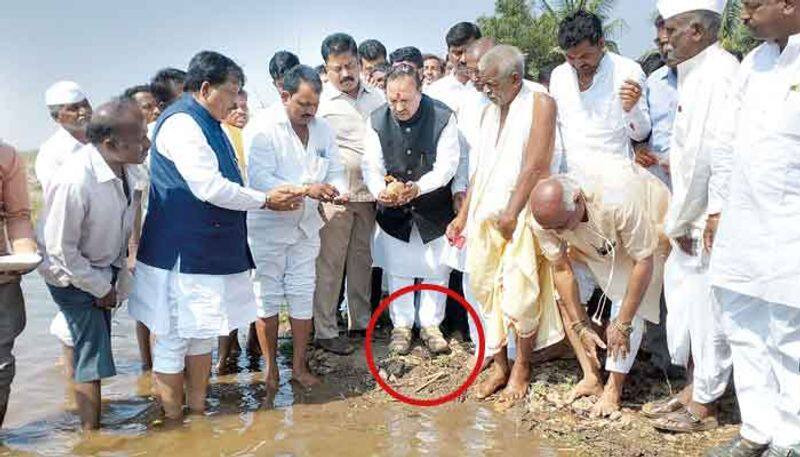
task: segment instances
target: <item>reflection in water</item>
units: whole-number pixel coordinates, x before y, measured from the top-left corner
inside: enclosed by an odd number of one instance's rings
[[[152,386],[150,376],[140,371],[133,323],[123,309],[114,318],[112,333],[118,375],[103,383],[103,431],[86,435],[79,433],[79,420],[68,409],[67,386],[61,371],[59,342],[46,332],[55,309],[41,280],[31,275],[24,282],[29,324],[16,344],[17,370],[5,429],[0,435],[7,451],[16,454],[59,455],[112,455],[116,456],[165,455],[187,456],[226,455],[327,456],[333,455],[432,456],[476,456],[501,454],[510,456],[555,455],[536,446],[528,433],[517,433],[516,423],[486,408],[468,404],[452,404],[432,409],[411,408],[395,403],[370,407],[354,399],[345,399],[345,393],[337,389],[335,380],[312,392],[296,390],[290,381],[291,371],[284,359],[280,359],[282,384],[275,396],[267,394],[258,365],[253,366],[244,354],[239,359],[239,373],[212,379],[208,412],[202,417],[189,417],[182,424],[170,426],[158,421],[159,411],[150,395]]]

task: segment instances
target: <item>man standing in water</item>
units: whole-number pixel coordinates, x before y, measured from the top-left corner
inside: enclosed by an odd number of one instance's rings
[[[191,412],[201,414],[204,410],[211,364],[211,352],[219,335],[228,335],[232,329],[249,325],[255,318],[257,309],[250,276],[254,264],[247,244],[246,211],[265,208],[288,209],[300,202],[294,191],[279,189],[266,193],[244,187],[233,149],[220,124],[235,107],[235,101],[244,82],[243,71],[230,59],[216,52],[204,51],[192,57],[187,74],[186,92],[163,113],[155,128],[151,161],[151,186],[148,211],[143,230],[136,268],[136,284],[128,305],[131,315],[145,324],[155,336],[153,351],[153,366],[156,388],[168,419],[182,418],[185,399]]]
[[[30,199],[27,184],[27,175],[24,161],[12,147],[0,142],[0,222],[0,256],[12,254],[35,254],[37,250],[31,219]],[[21,276],[29,271],[17,271],[0,273],[0,339],[0,427],[2,427],[8,404],[12,381],[15,374],[15,359],[12,353],[14,341],[25,327],[25,304],[20,284]]]
[[[86,429],[99,429],[101,408],[101,379],[116,375],[111,346],[111,311],[118,305],[118,297],[126,292],[118,289],[118,273],[125,268],[128,242],[132,229],[136,202],[132,195],[136,180],[136,166],[144,161],[149,146],[143,117],[135,103],[127,100],[117,100],[101,106],[88,125],[86,134],[90,144],[82,148],[50,180],[45,197],[47,203],[41,247],[45,254],[41,270],[53,298],[66,319],[74,346],[74,381],[75,399],[82,426]]]

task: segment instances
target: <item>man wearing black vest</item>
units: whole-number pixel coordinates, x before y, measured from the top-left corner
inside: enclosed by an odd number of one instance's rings
[[[387,75],[387,104],[374,111],[369,118],[362,169],[367,186],[378,202],[377,226],[373,246],[374,263],[388,275],[389,289],[393,291],[413,284],[418,280],[429,284],[447,286],[450,269],[444,261],[447,245],[445,233],[448,224],[454,217],[450,185],[458,166],[460,153],[458,133],[455,117],[447,106],[422,94],[417,68],[407,64],[397,64]],[[445,313],[446,295],[424,290],[419,295],[419,308],[416,314],[414,294],[403,295],[390,305],[390,314],[394,327],[390,349],[396,353],[404,354],[410,352],[412,327],[417,320],[421,328],[420,336],[433,354],[443,353],[449,350],[439,328]]]

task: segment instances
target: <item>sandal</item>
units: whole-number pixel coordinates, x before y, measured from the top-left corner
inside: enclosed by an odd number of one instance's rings
[[[712,416],[701,418],[697,416],[685,408],[683,410],[664,416],[652,422],[653,427],[660,431],[666,431],[680,433],[690,433],[707,431],[720,427],[716,417]]]
[[[641,407],[641,413],[646,417],[650,419],[657,419],[679,411],[686,408],[678,399],[677,397],[669,397],[669,398],[647,403]]]

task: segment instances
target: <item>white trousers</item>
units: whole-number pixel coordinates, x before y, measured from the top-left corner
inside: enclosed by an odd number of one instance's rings
[[[686,367],[690,353],[694,364],[693,385],[693,400],[705,404],[713,403],[724,394],[731,376],[732,366],[730,348],[722,326],[722,311],[719,304],[714,298],[710,288],[708,269],[698,257],[688,256],[679,249],[673,249],[665,265],[665,296],[667,307],[667,320],[666,325],[668,345],[673,363]]]
[[[311,319],[313,314],[313,302],[316,279],[316,261],[320,248],[320,239],[317,234],[310,238],[297,229],[291,229],[268,240],[260,240],[251,244],[256,265],[254,280],[255,293],[259,300],[258,318],[267,318],[277,316],[283,303],[287,303],[290,317],[294,319]]]
[[[485,331],[486,327],[484,322],[491,316],[486,316],[482,310],[482,306],[477,300],[472,291],[470,284],[470,275],[465,272],[463,274],[462,287],[466,301],[474,308]],[[507,348],[507,354],[510,359],[515,359],[516,353],[516,346],[514,330],[510,328],[507,338],[508,343]],[[479,341],[476,324],[470,315],[468,315],[468,323],[471,342],[477,345]],[[489,353],[488,348],[484,358],[491,358],[494,354]]]
[[[438,292],[425,290],[406,294],[393,301],[389,306],[390,316],[394,327],[413,327],[416,321],[421,327],[439,326],[444,321],[447,295]],[[396,276],[389,273],[389,289],[391,294],[397,290],[414,284],[415,278]],[[447,287],[447,278],[423,279],[423,283]],[[414,304],[418,303],[418,309]]]
[[[742,418],[740,433],[742,437],[760,444],[770,443],[778,447],[787,447],[800,444],[800,309],[769,302],[722,288],[714,287],[713,291],[723,310],[723,326],[731,347],[736,391]]]
[[[217,338],[186,338],[180,337],[177,327],[179,308],[178,301],[179,289],[175,284],[169,288],[168,299],[170,306],[169,331],[165,334],[154,334],[153,357],[153,370],[158,373],[169,374],[183,373],[185,367],[185,357],[210,354],[216,346]]]
[[[631,322],[632,332],[629,338],[629,350],[627,356],[623,357],[616,357],[612,358],[610,354],[607,357],[605,367],[606,371],[627,374],[631,369],[635,361],[640,348],[645,328],[645,321],[636,314]],[[618,317],[621,309],[621,301],[613,302],[609,319],[613,320]]]

